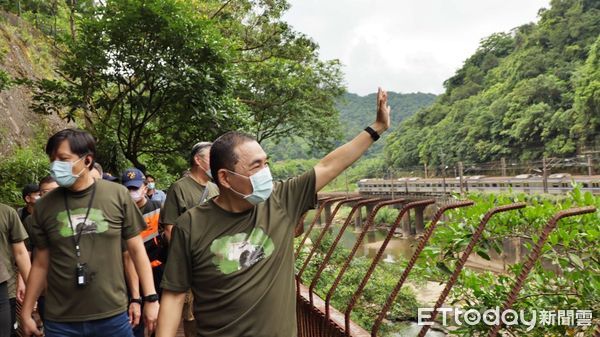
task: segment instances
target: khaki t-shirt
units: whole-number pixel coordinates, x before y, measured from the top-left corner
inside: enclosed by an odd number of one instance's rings
[[[46,298],[45,315],[48,320],[63,322],[76,322],[100,319],[110,317],[125,311],[127,307],[127,298],[122,259],[121,240],[126,240],[138,235],[145,224],[139,209],[134,203],[125,187],[111,182],[99,180],[95,182],[96,190],[94,200],[80,238],[81,256],[80,263],[87,263],[89,284],[82,286],[76,286],[76,270],[77,262],[74,233],[79,233],[80,227],[86,213],[94,185],[81,192],[73,192],[61,187],[50,192],[37,202],[33,213],[34,221],[32,225],[32,241],[36,248],[49,248],[50,260],[47,279],[48,283]],[[64,201],[65,192],[67,196],[74,231],[69,222]]]
[[[30,234],[31,232],[32,225],[33,221],[33,217],[30,215],[26,217],[24,221],[22,221],[24,227],[27,233]],[[33,246],[30,239],[26,239],[25,242],[26,247],[29,252],[32,252],[34,247]]]
[[[182,293],[191,287],[195,298],[194,307],[199,336],[207,337],[212,336],[276,336],[287,337],[296,336],[296,330],[293,241],[295,225],[303,213],[314,206],[316,201],[315,186],[315,174],[312,170],[298,177],[275,183],[273,193],[268,200],[243,213],[230,213],[217,206],[213,200],[193,208],[181,216],[174,227],[167,264],[161,288]]]
[[[16,276],[13,272],[14,259],[12,251],[12,244],[24,241],[28,238],[27,233],[20,220],[16,210],[4,204],[0,204],[0,282],[8,281],[9,298],[14,298],[16,295],[15,285],[16,281]]]
[[[166,200],[160,214],[160,223],[163,224],[172,225],[176,223],[177,218],[187,210],[219,194],[218,188],[214,183],[210,182],[206,185],[206,187],[200,184],[192,178],[188,176],[178,180],[172,184],[168,191]],[[208,192],[204,200],[201,200],[205,188],[208,188]]]
[[[1,284],[9,280],[10,278],[10,273],[9,273],[7,268],[4,263],[5,262],[0,261],[0,284]]]

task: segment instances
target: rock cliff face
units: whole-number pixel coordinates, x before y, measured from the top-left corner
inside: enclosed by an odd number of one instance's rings
[[[54,71],[56,64],[55,56],[58,52],[52,45],[51,40],[46,37],[22,19],[10,13],[0,12],[0,70],[4,71],[12,79],[24,78],[33,80],[55,76]],[[42,116],[33,112],[30,107],[32,94],[31,89],[25,85],[12,84],[9,88],[0,91],[0,160],[18,146],[23,146],[27,144],[37,135],[43,136],[65,127],[66,123],[55,116]]]

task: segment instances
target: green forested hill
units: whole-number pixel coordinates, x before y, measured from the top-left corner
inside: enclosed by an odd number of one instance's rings
[[[486,162],[504,157],[523,160],[536,159],[542,156],[571,156],[584,149],[600,146],[600,0],[553,0],[549,9],[541,10],[538,24],[525,24],[508,33],[497,33],[483,40],[478,49],[451,78],[444,82],[445,91],[432,105],[408,119],[387,138],[386,155],[388,163],[399,168],[423,163],[438,164],[444,159],[448,163],[455,161]]]
[[[376,92],[365,96],[360,96],[356,94],[346,93],[338,103],[338,108],[340,112],[340,122],[344,131],[345,141],[353,138],[356,134],[374,121],[376,102]],[[422,93],[415,93],[405,94],[392,92],[388,92],[388,101],[392,111],[392,125],[394,126],[412,115],[420,109],[429,105],[433,102],[436,96],[434,94]]]
[[[363,96],[351,93],[346,93],[338,100],[337,107],[339,113],[340,127],[339,132],[341,137],[340,142],[341,143],[351,139],[367,126],[373,122],[375,117],[376,99],[376,93]],[[413,93],[405,94],[392,92],[388,92],[388,101],[392,111],[392,128],[397,127],[402,121],[411,116],[420,109],[433,103],[436,97],[434,94],[424,93]],[[314,156],[319,157],[324,154],[323,150],[318,150],[314,151],[306,142],[296,139],[285,139],[277,144],[266,142],[267,153],[275,160],[279,160],[307,158]],[[385,143],[388,132],[382,136],[382,137],[369,151],[370,155],[380,151]],[[332,132],[338,132],[337,126],[332,126]]]

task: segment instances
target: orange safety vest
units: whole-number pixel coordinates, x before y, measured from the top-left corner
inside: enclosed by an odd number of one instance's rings
[[[156,209],[148,213],[142,215],[146,223],[147,227],[145,230],[140,233],[145,245],[147,246],[149,241],[152,240],[155,246],[158,246],[159,224],[160,209]],[[158,266],[162,264],[162,262],[158,260],[151,261],[151,266],[154,267]]]

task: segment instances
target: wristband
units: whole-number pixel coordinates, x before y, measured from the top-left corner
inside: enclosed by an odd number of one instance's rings
[[[369,126],[364,129],[364,131],[366,131],[370,135],[373,140],[373,141],[377,141],[380,137],[380,135],[373,129]]]
[[[141,297],[139,298],[131,298],[129,301],[130,305],[132,303],[136,303],[142,305],[142,301],[143,302]]]
[[[153,294],[145,296],[143,298],[144,303],[145,302],[157,302],[159,300],[159,296],[156,294]]]

